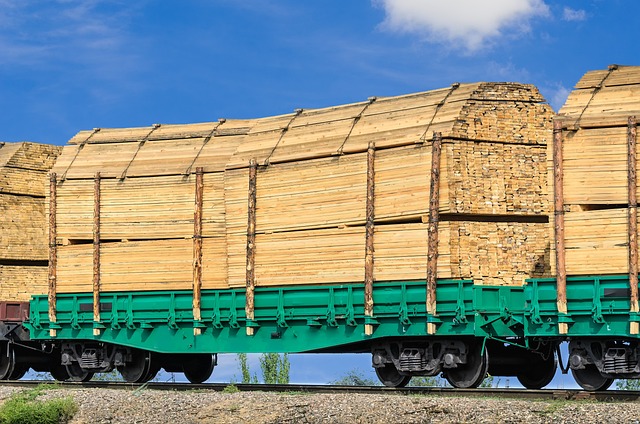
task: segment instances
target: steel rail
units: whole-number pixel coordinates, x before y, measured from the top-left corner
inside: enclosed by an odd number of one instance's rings
[[[58,388],[72,389],[79,388],[130,390],[159,390],[182,391],[202,390],[223,391],[231,386],[242,392],[258,391],[263,392],[337,394],[344,393],[402,395],[429,395],[463,397],[488,397],[522,399],[551,400],[592,400],[610,402],[621,402],[640,401],[640,391],[613,390],[594,392],[589,392],[577,389],[545,389],[537,390],[510,388],[494,388],[458,389],[447,387],[415,387],[395,388],[380,386],[349,386],[294,384],[254,384],[210,383],[196,384],[177,382],[152,382],[141,384],[105,381],[75,382],[61,382],[46,380],[19,380],[17,381],[1,381],[0,386],[11,387],[32,387],[45,384],[49,384]]]

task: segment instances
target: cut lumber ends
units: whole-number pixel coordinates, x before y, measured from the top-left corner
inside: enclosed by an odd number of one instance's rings
[[[27,142],[17,143],[0,143],[0,193],[40,197],[45,197],[46,173],[50,170],[63,147]]]
[[[0,263],[7,260],[14,261],[46,261],[48,257],[47,240],[47,226],[46,221],[44,199],[27,196],[21,196],[9,194],[0,194]]]
[[[47,290],[47,271],[46,262],[48,257],[45,204],[47,174],[63,147],[27,142],[18,143],[0,143],[0,300],[28,301],[32,294],[44,294]]]
[[[21,265],[8,265],[0,264],[0,300],[21,301],[29,301],[32,295],[41,295],[47,293],[47,266]]]

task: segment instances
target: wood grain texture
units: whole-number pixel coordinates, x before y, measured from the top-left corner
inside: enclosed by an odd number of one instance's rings
[[[61,291],[86,290],[88,244],[92,240],[93,174],[101,172],[100,245],[101,286],[104,291],[193,288],[193,244],[195,184],[193,170],[203,166],[202,244],[202,288],[247,286],[248,264],[252,269],[256,287],[301,284],[362,283],[365,279],[367,196],[373,186],[370,252],[372,280],[426,279],[427,233],[424,217],[430,214],[429,193],[432,153],[428,142],[434,131],[442,131],[438,212],[446,217],[438,230],[438,276],[442,278],[470,278],[479,283],[522,284],[525,278],[549,274],[547,225],[543,219],[550,213],[546,167],[552,111],[533,86],[507,83],[455,84],[440,90],[317,109],[258,119],[183,125],[85,131],[72,138],[54,169],[66,177],[58,186],[58,233]],[[255,185],[255,259],[247,263],[249,160],[255,158],[257,164]],[[375,158],[367,159],[367,148],[375,144]],[[367,185],[367,168],[375,172]]]

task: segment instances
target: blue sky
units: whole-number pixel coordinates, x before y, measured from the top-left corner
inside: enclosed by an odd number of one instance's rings
[[[220,118],[248,118],[288,113],[297,108],[313,108],[364,100],[371,96],[395,95],[450,86],[452,82],[515,81],[536,84],[556,110],[563,102],[570,89],[586,70],[604,68],[611,63],[638,64],[636,51],[638,2],[617,0],[552,1],[548,0],[348,0],[303,1],[233,0],[84,0],[0,0],[0,141],[26,140],[62,144],[79,130],[100,127],[146,126],[155,123],[184,123],[210,121]]]
[[[513,81],[536,84],[557,111],[573,86],[585,71],[606,68],[610,63],[640,65],[636,48],[640,2],[617,0],[554,1],[550,0],[328,0],[321,1],[217,0],[0,0],[0,141],[32,141],[63,144],[79,130],[101,127],[147,126],[156,123],[193,123],[228,118],[249,118],[288,113],[297,108],[314,108],[365,100],[371,96],[397,95],[449,86],[452,82]],[[332,365],[327,365],[311,378],[322,381]],[[353,360],[364,368],[369,366],[365,356]],[[317,359],[300,359],[309,370]],[[339,361],[342,368],[351,368],[351,362]]]

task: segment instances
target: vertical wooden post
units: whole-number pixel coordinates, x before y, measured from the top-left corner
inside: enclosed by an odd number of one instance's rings
[[[563,123],[559,120],[554,120],[553,139],[554,190],[554,225],[556,256],[557,307],[558,311],[561,314],[567,314],[566,281],[565,244],[564,227],[564,206],[563,183]],[[568,324],[565,322],[559,322],[558,327],[560,334],[568,334]]]
[[[436,295],[437,273],[438,249],[439,206],[440,166],[441,159],[442,139],[441,133],[434,131],[432,142],[432,154],[429,207],[428,236],[427,275],[427,290],[426,309],[428,315],[435,315],[437,302]],[[436,324],[428,321],[427,326],[427,334],[435,334],[436,330]]]
[[[373,293],[374,269],[374,238],[375,208],[374,204],[375,196],[375,143],[370,141],[367,152],[367,186],[365,236],[365,269],[364,292],[364,313],[366,317],[374,317],[373,306],[374,308]],[[365,335],[373,335],[373,324],[365,324]]]
[[[57,210],[57,178],[56,173],[50,173],[49,200],[49,257],[48,280],[48,307],[49,322],[54,323],[57,321],[56,316],[56,296],[57,274],[57,246],[56,242],[57,232],[56,224]],[[56,329],[50,329],[50,337],[56,337]]]
[[[96,172],[94,178],[94,200],[93,233],[93,318],[95,323],[100,323],[100,279],[101,275],[100,264],[100,221],[101,179],[100,172]],[[93,333],[95,336],[100,335],[100,328],[94,328]]]
[[[257,163],[255,159],[251,159],[249,170],[248,201],[247,247],[246,251],[247,256],[246,261],[246,299],[245,310],[247,321],[253,321],[255,317],[254,312],[255,271],[255,258],[256,218],[256,193]],[[248,325],[246,329],[246,333],[249,337],[254,335],[254,328]]]
[[[201,298],[202,276],[202,235],[203,191],[203,167],[196,167],[195,192],[194,226],[193,249],[193,311],[194,321],[201,321]],[[198,336],[202,332],[200,327],[194,327],[194,335]]]
[[[630,301],[630,312],[635,313],[639,312],[638,297],[638,240],[637,235],[638,231],[637,214],[638,211],[637,206],[637,157],[636,153],[637,145],[637,124],[635,115],[628,118],[627,138],[628,150],[628,211],[629,265]],[[630,334],[640,334],[640,324],[636,321],[630,321]]]

